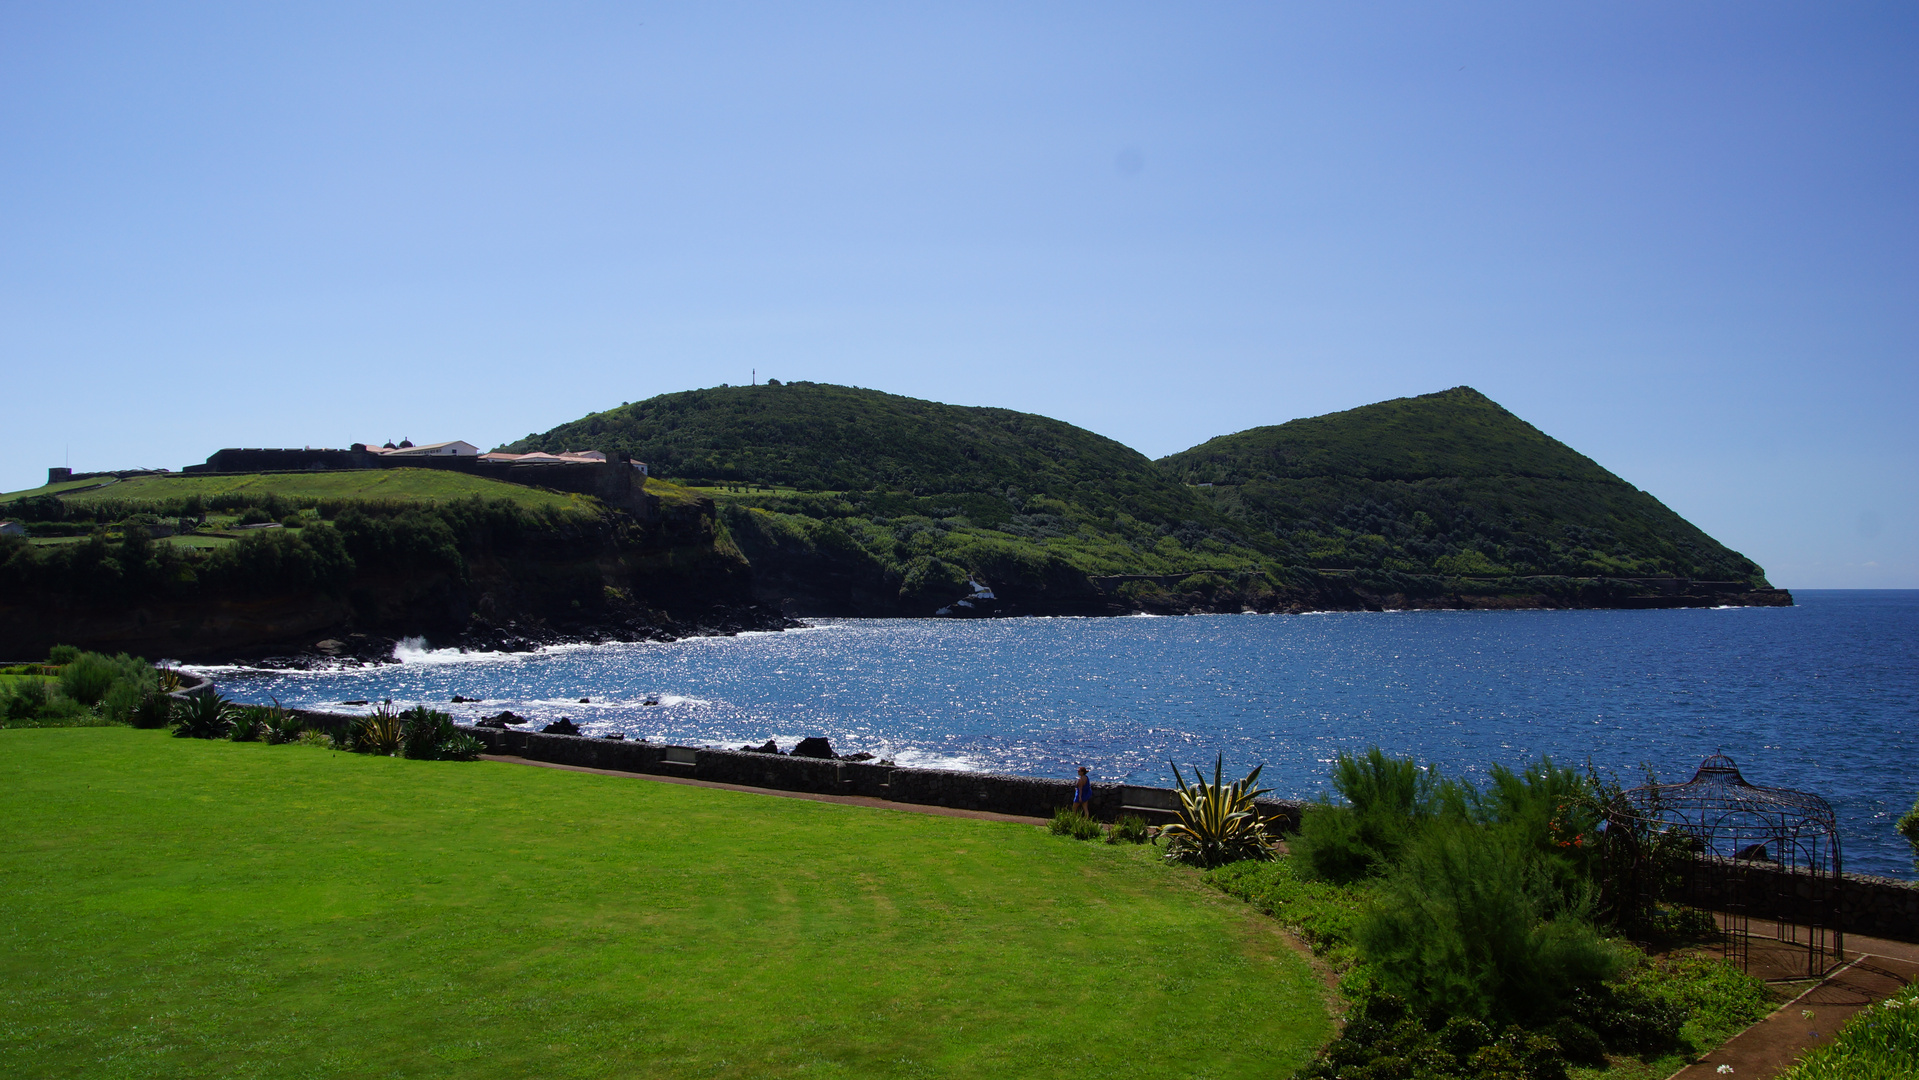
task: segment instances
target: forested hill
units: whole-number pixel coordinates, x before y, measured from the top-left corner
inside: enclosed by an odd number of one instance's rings
[[[1017,499],[1043,493],[1108,517],[1119,511],[1161,525],[1214,517],[1210,508],[1185,485],[1168,477],[1143,455],[1115,441],[1058,420],[1008,409],[956,406],[845,386],[797,382],[670,393],[588,416],[503,447],[509,451],[584,449],[623,451],[648,464],[653,474],[696,485],[745,483],[791,487],[806,491],[883,491],[922,495],[989,494]]]
[[[1320,568],[1365,568],[1409,574],[1682,577],[1766,585],[1760,567],[1707,535],[1663,504],[1466,386],[1439,393],[1400,399],[1220,437],[1157,462],[1170,476],[1196,488],[1224,514],[1279,541],[1281,559]]]
[[[756,597],[796,615],[866,615],[1163,612],[1430,606],[1647,606],[1790,602],[1784,595],[1744,595],[1765,585],[1758,569],[1639,491],[1467,388],[1226,436],[1156,463],[1117,442],[1054,419],[1002,409],[954,406],[843,386],[790,383],[672,393],[597,413],[507,446],[510,451],[585,449],[625,453],[717,500],[725,530],[752,565]],[[1728,583],[1705,592],[1628,578],[1700,579]]]

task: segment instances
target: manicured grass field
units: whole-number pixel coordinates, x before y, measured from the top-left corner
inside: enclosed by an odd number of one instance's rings
[[[508,499],[530,507],[584,508],[598,504],[589,497],[552,492],[448,470],[399,468],[388,469],[216,476],[136,477],[67,496],[65,501],[78,504],[107,500],[163,501],[199,495],[210,498],[217,495],[273,493],[292,498],[449,501],[477,496],[487,499]],[[9,494],[7,500],[49,493],[57,488],[46,488]]]
[[[1267,920],[1142,848],[1063,841],[1038,828],[833,805],[490,762],[464,764],[363,757],[308,747],[175,740],[163,733],[114,728],[0,732],[0,1076],[498,1076],[1271,1077],[1288,1075],[1330,1032],[1317,982]]]

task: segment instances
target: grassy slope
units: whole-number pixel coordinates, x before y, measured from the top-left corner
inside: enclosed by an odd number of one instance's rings
[[[1274,533],[1287,562],[1324,568],[1375,568],[1405,573],[1678,576],[1763,583],[1762,571],[1660,503],[1467,387],[1222,436],[1158,462],[1174,478],[1198,485],[1222,512]]]
[[[1288,1074],[1329,1031],[1309,970],[1248,910],[1197,886],[1191,873],[1155,864],[1151,850],[1070,843],[1034,828],[838,806],[492,763],[465,765],[356,757],[313,748],[190,742],[124,729],[0,732],[0,891],[9,901],[0,930],[0,1074],[46,1076],[1008,1076],[1268,1076]]]
[[[955,406],[850,387],[801,383],[781,386],[728,387],[669,394],[589,416],[513,444],[513,450],[582,448],[629,452],[661,476],[812,486],[834,490],[883,490],[926,493],[1042,493],[1109,512],[1117,507],[1145,520],[1173,523],[1208,512],[1183,486],[1168,482],[1143,455],[1114,441],[1057,420],[1004,409]]]
[[[530,508],[582,508],[593,503],[588,497],[547,491],[446,470],[426,469],[383,469],[196,477],[192,476],[138,477],[65,496],[63,501],[81,505],[104,502],[162,502],[199,496],[210,499],[220,495],[259,496],[274,494],[291,499],[394,501],[451,501],[477,496],[488,500],[505,499]],[[0,502],[55,492],[58,486],[7,494]]]

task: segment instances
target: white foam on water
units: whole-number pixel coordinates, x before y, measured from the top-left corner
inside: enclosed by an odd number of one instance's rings
[[[975,760],[964,755],[943,754],[938,752],[909,748],[880,754],[880,758],[892,760],[896,765],[903,767],[969,772],[982,771],[984,767]]]
[[[422,637],[408,637],[395,644],[392,656],[403,665],[435,665],[461,663],[506,661],[533,656],[554,654],[601,647],[586,643],[572,643],[544,646],[529,652],[517,652],[474,650],[463,651],[456,648],[429,649]]]

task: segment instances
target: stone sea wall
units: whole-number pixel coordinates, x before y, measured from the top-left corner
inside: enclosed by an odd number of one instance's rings
[[[632,741],[479,727],[465,729],[486,743],[491,752],[546,762],[644,774],[671,776],[787,791],[868,797],[896,802],[1044,818],[1072,802],[1070,780],[904,767],[884,764],[739,751],[691,748]],[[1092,814],[1109,822],[1123,813],[1135,813],[1155,823],[1173,819],[1178,804],[1175,790],[1098,782],[1093,785]],[[1262,798],[1257,804],[1268,821],[1284,829],[1297,828],[1302,803]]]
[[[1919,941],[1919,884],[1870,875],[1846,873],[1835,879],[1829,877],[1815,878],[1803,870],[1787,870],[1768,863],[1716,861],[1697,867],[1690,895],[1699,906],[1726,911],[1742,905],[1753,918],[1782,919],[1803,924],[1828,921],[1821,909],[1833,912],[1831,919],[1842,931],[1905,941]]]

